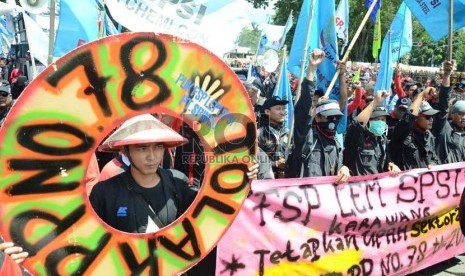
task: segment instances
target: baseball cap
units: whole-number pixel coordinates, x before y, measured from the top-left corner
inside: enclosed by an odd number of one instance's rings
[[[465,83],[461,82],[457,83],[456,82],[455,89],[457,89],[463,91],[465,91]]]
[[[340,107],[338,102],[334,100],[325,100],[318,102],[316,105],[316,114],[320,114],[324,116],[341,116],[343,115],[340,110]]]
[[[419,113],[419,115],[424,115],[429,116],[434,115],[439,112],[439,111],[432,108],[430,104],[426,101],[423,101],[420,106]]]
[[[395,108],[402,107],[406,109],[408,109],[410,106],[412,102],[409,97],[401,97],[403,98],[398,98],[395,105]]]
[[[455,102],[452,108],[452,113],[463,112],[465,112],[465,100],[459,100]]]
[[[382,116],[388,116],[389,114],[387,112],[386,108],[383,106],[376,106],[373,111],[370,117],[370,119],[373,119]]]
[[[272,98],[266,99],[262,107],[263,110],[268,109],[274,106],[279,105],[285,105],[289,102],[287,100],[283,100],[278,96],[273,96]]]
[[[10,86],[8,83],[4,82],[0,82],[0,92],[6,92],[11,93]]]

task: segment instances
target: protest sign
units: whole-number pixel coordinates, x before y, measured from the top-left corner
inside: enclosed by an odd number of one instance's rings
[[[238,216],[218,245],[217,258],[217,276],[227,272],[231,275],[404,275],[416,271],[465,252],[465,237],[460,233],[458,207],[461,193],[465,185],[465,163],[436,166],[433,170],[419,169],[404,172],[393,178],[387,173],[361,177],[352,177],[348,184],[334,185],[335,177],[328,177],[259,181],[251,183],[253,192],[245,202]]]
[[[184,271],[207,255],[236,216],[249,190],[247,172],[256,151],[256,129],[253,110],[245,90],[234,72],[215,55],[196,44],[171,36],[152,33],[127,33],[104,38],[79,47],[48,67],[30,83],[12,108],[0,130],[0,212],[1,218],[0,231],[4,238],[21,246],[30,254],[24,265],[36,275],[116,275],[127,274],[170,275]],[[87,198],[83,181],[89,160],[101,141],[124,120],[139,114],[161,112],[184,119],[191,124],[196,120],[197,131],[202,140],[205,155],[210,161],[204,173],[204,182],[195,200],[187,211],[173,223],[155,233],[133,234],[118,231],[105,224],[94,212]]]

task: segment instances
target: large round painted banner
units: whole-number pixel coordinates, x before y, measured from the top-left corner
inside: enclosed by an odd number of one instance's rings
[[[30,83],[9,114],[0,132],[0,171],[1,233],[6,240],[12,240],[30,253],[24,265],[35,275],[122,275],[126,274],[173,275],[187,270],[210,252],[235,218],[249,190],[249,181],[246,174],[255,157],[256,149],[256,131],[253,110],[245,90],[233,71],[217,57],[199,45],[171,36],[152,33],[127,33],[109,37],[84,45],[69,53],[48,67]],[[84,178],[90,159],[103,139],[126,119],[145,113],[165,113],[183,119],[189,125],[193,125],[202,143],[206,164],[201,188],[189,209],[173,223],[155,233],[145,234],[132,234],[119,231],[105,224],[92,209],[85,191]]]

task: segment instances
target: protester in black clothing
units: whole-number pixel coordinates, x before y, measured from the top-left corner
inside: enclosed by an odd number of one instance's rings
[[[384,91],[379,91],[374,100],[360,113],[349,127],[346,134],[344,142],[344,163],[350,170],[352,175],[364,175],[375,174],[387,171],[394,175],[398,174],[400,170],[397,165],[391,162],[387,150],[387,142],[386,131],[387,129],[386,118],[388,114],[385,108],[379,104],[389,95]]]
[[[439,112],[434,120],[433,129],[436,139],[437,150],[439,161],[443,164],[465,161],[465,100],[457,100],[453,105],[449,107],[451,95],[450,76],[452,72],[453,64],[450,60],[444,63],[444,72],[439,94],[439,102],[438,106]],[[449,110],[450,108],[451,121],[448,120],[449,114]]]
[[[206,161],[204,157],[204,151],[202,143],[200,139],[197,135],[193,129],[183,122],[180,128],[180,134],[188,141],[181,146],[175,148],[174,153],[174,169],[178,170],[184,173],[188,178],[189,184],[195,187],[200,188],[204,173]]]
[[[286,162],[286,177],[295,177],[326,176],[337,175],[336,183],[347,181],[350,176],[349,169],[342,165],[342,148],[338,141],[335,139],[336,127],[342,115],[340,106],[338,102],[333,100],[321,100],[317,105],[315,109],[314,124],[310,124],[312,117],[310,112],[312,108],[312,98],[315,91],[314,74],[317,65],[321,63],[325,57],[324,52],[316,48],[310,55],[309,61],[310,61],[306,78],[302,81],[302,92],[295,105],[294,112],[295,127],[293,134],[293,147],[289,156]],[[346,91],[341,89],[341,97],[346,98]],[[339,69],[342,70],[341,75],[345,74],[341,64]]]
[[[2,126],[5,119],[5,118],[13,105],[15,101],[16,100],[13,100],[9,85],[6,83],[0,83],[0,127]]]
[[[197,190],[189,184],[187,177],[178,170],[164,169],[159,167],[166,149],[184,144],[184,138],[172,129],[168,128],[150,114],[145,114],[129,119],[106,140],[108,148],[121,151],[125,154],[130,162],[129,169],[94,186],[90,195],[89,199],[92,206],[101,219],[111,226],[119,230],[131,233],[145,233],[154,232],[174,221],[185,212],[192,202],[197,194]],[[258,165],[253,165],[247,175],[251,178],[256,178]]]
[[[263,106],[264,115],[268,124],[263,124],[258,130],[258,143],[260,148],[264,150],[272,162],[272,166],[275,178],[284,178],[285,174],[284,175],[286,157],[288,144],[289,130],[285,127],[284,122],[287,114],[285,105],[289,102],[287,100],[283,100],[276,96],[266,100]]]
[[[274,173],[273,173],[271,161],[266,153],[262,150],[259,145],[257,153],[257,156],[259,167],[257,179],[274,179]],[[260,100],[260,89],[255,85],[253,85],[253,79],[252,82],[248,81],[244,81],[242,82],[248,93],[249,98],[254,108],[255,116],[257,124],[258,126],[261,116],[262,106],[257,104]]]
[[[95,185],[90,195],[90,201],[98,216],[111,226],[119,230],[131,233],[139,233],[154,232],[172,222],[186,210],[194,199],[197,192],[190,188],[187,177],[177,170],[167,170],[159,168],[165,149],[183,144],[185,139],[174,131],[160,128],[161,123],[148,113],[132,118],[127,121],[106,140],[109,148],[123,151],[128,158],[131,164],[128,170]]]
[[[429,87],[426,90],[419,93],[409,108],[411,113],[406,113],[402,119],[397,124],[393,131],[391,140],[389,144],[389,153],[392,161],[399,166],[402,170],[406,170],[418,168],[430,168],[435,165],[439,164],[436,152],[435,143],[435,139],[431,131],[433,124],[433,117],[438,111],[432,108],[429,103],[423,100],[424,94],[430,92],[427,90],[435,88]]]
[[[386,117],[386,122],[388,126],[388,130],[387,137],[388,140],[391,140],[392,134],[392,132],[394,128],[399,121],[404,115],[407,111],[412,102],[409,97],[403,97],[398,99],[397,100],[395,106],[390,115]]]

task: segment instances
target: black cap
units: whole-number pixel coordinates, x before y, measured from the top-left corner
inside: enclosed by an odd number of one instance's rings
[[[9,83],[1,81],[0,84],[0,92],[6,92],[11,93],[10,87]]]
[[[316,114],[320,114],[324,116],[341,116],[343,115],[340,110],[339,104],[337,101],[333,100],[325,100],[318,102],[316,105]]]
[[[373,110],[372,115],[371,113],[370,119],[373,119],[382,116],[388,116],[389,114],[387,112],[386,108],[383,106],[376,106]]]
[[[455,89],[463,91],[465,91],[465,83],[459,82],[460,83],[456,83],[455,88]]]
[[[274,106],[279,105],[285,105],[289,102],[286,100],[282,100],[280,97],[276,96],[271,97],[273,98],[266,99],[262,107],[263,110],[268,109]]]
[[[401,97],[403,98],[398,98],[395,105],[395,108],[402,107],[408,109],[410,106],[412,102],[409,97]]]

